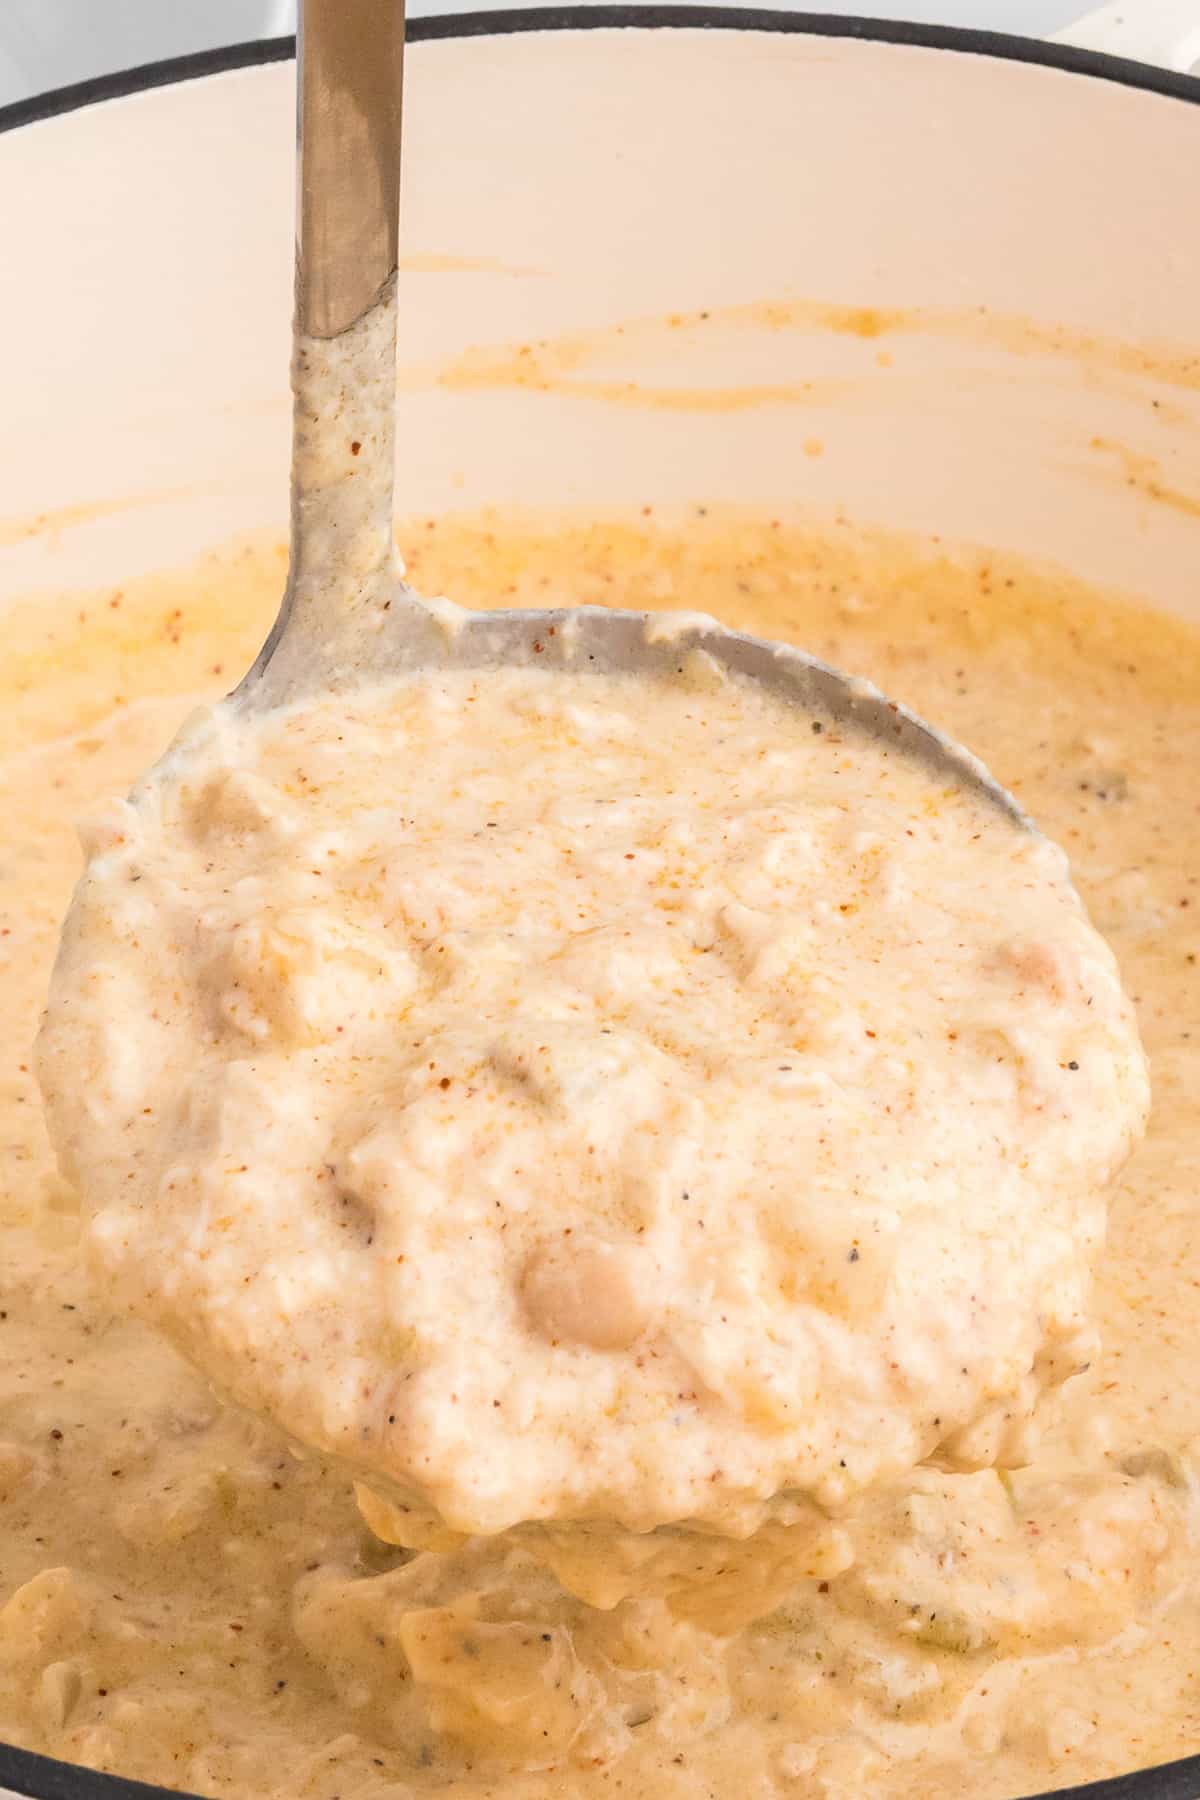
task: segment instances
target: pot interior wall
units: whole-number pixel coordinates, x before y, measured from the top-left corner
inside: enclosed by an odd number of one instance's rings
[[[1093,78],[945,50],[755,32],[593,30],[420,42],[408,58],[400,512],[495,505],[607,507],[713,498],[795,508],[1046,557],[1174,607],[1191,605],[1200,538],[1200,369],[1191,304],[1200,287],[1200,238],[1186,227],[1200,142],[1200,107]],[[285,523],[293,69],[279,65],[238,71],[83,110],[0,139],[10,253],[0,269],[0,327],[29,353],[11,359],[0,592],[128,577],[244,528]]]

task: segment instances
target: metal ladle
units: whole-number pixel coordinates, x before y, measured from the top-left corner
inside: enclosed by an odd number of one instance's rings
[[[473,612],[422,600],[405,584],[393,537],[396,317],[404,0],[302,0],[298,46],[298,201],[290,570],[283,603],[267,643],[228,704],[241,716],[254,716],[303,698],[421,670],[533,665],[669,677],[697,650],[835,722],[848,724],[921,761],[943,779],[987,798],[1004,818],[1023,829],[1033,829],[1018,805],[973,755],[876,689],[794,648],[734,632],[703,615],[586,608]]]

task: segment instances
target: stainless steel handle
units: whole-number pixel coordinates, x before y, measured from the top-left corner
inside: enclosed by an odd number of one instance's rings
[[[397,269],[404,0],[303,0],[299,16],[297,100],[298,176],[296,267],[296,313],[298,329],[312,338],[336,338],[366,314],[379,298]]]
[[[362,654],[361,635],[370,634],[404,591],[393,535],[398,212],[404,0],[302,0],[299,19],[296,292],[292,363],[293,423],[291,535],[288,584],[278,618],[243,689],[260,705],[276,704],[296,690],[334,680],[339,666]]]

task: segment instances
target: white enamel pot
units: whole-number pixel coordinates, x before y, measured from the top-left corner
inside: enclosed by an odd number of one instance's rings
[[[1200,232],[1196,227],[1200,82],[1066,45],[778,13],[633,6],[467,15],[418,22],[407,67],[399,494],[411,514],[493,505],[617,507],[703,498],[776,506],[1022,553],[1200,616]],[[0,113],[0,339],[6,351],[0,414],[0,597],[98,584],[176,565],[248,528],[285,529],[287,488],[293,69],[281,40],[135,72]],[[160,1792],[0,1748],[0,1793],[56,1800],[111,1800]],[[1157,20],[1163,62],[1190,62],[1199,8],[1137,0],[1094,21],[1120,45],[1133,15]],[[1197,1800],[1200,1758],[1075,1791],[1120,1800]],[[549,388],[491,377],[524,342],[572,342]]]

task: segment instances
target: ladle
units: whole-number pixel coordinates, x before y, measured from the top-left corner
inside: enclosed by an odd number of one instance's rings
[[[705,615],[586,607],[476,612],[422,600],[405,583],[393,536],[398,235],[404,0],[303,0],[298,46],[298,217],[293,369],[294,411],[290,569],[283,604],[264,648],[230,702],[241,715],[255,715],[306,697],[426,669],[534,664],[670,677],[697,650],[731,671],[754,678],[834,721],[851,725],[922,761],[948,780],[987,797],[1010,822],[1032,830],[1019,806],[972,754],[875,689],[795,648],[734,632]]]

